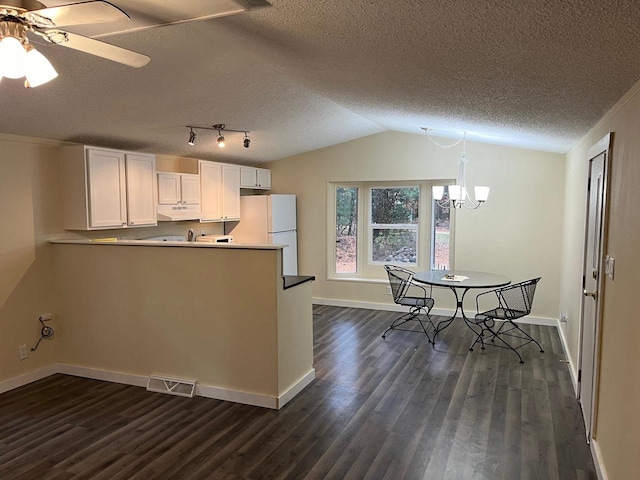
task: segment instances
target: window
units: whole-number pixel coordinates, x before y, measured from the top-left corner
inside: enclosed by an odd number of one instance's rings
[[[335,216],[336,220],[335,263],[335,272],[339,274],[352,273],[357,273],[357,242],[358,220],[358,188],[338,186],[336,189],[336,205]]]
[[[433,200],[432,226],[431,259],[431,269],[449,269],[451,253],[451,220],[449,207],[441,207],[437,201]],[[448,187],[445,186],[443,201],[448,200]]]
[[[416,270],[452,268],[452,228],[449,209],[441,209],[431,197],[431,181],[414,181],[410,182],[379,182],[329,183],[329,236],[328,267],[329,277],[361,280],[386,278],[382,265],[389,263],[404,266]]]
[[[418,227],[420,196],[420,186],[409,186],[407,187],[371,187],[369,196],[370,204],[369,242],[370,262],[375,263],[387,263],[417,265],[418,241]]]

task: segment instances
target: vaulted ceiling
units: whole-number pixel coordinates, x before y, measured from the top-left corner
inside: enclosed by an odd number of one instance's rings
[[[151,56],[151,62],[138,70],[59,46],[37,46],[59,71],[59,78],[37,88],[25,89],[20,80],[4,79],[0,82],[0,132],[111,147],[248,164],[256,164],[390,130],[422,134],[420,127],[432,127],[436,135],[459,137],[464,130],[470,139],[564,153],[640,78],[640,5],[635,1],[579,0],[522,2],[506,0],[314,0],[270,0],[271,6],[233,15],[118,33],[120,25],[67,28]],[[113,0],[113,4],[130,14],[135,25],[160,23],[206,15],[206,9],[221,1]],[[229,134],[225,150],[215,148],[215,132],[199,131],[195,146],[187,145],[188,125],[209,125],[224,123],[230,129],[251,130],[251,149],[242,148],[242,134]],[[70,2],[44,0],[48,7]]]

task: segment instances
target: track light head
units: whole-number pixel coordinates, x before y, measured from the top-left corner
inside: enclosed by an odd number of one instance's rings
[[[247,133],[245,131],[245,134],[243,142],[244,148],[249,148],[250,146],[251,141]]]
[[[192,128],[189,135],[189,139],[188,144],[192,146],[195,144],[196,134],[193,130]]]

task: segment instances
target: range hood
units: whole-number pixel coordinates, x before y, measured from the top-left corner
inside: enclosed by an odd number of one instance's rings
[[[180,221],[195,220],[199,221],[202,215],[199,205],[173,206],[165,205],[158,205],[157,210],[157,221]]]

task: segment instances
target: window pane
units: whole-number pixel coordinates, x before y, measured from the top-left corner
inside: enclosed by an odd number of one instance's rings
[[[439,206],[437,201],[434,201],[434,213],[433,234],[434,242],[432,264],[432,269],[449,269],[450,263],[450,208],[444,208]],[[442,201],[448,200],[448,186],[445,189]]]
[[[416,254],[417,250],[417,231],[412,229],[377,229],[373,228],[373,236],[372,259],[375,262],[386,262],[416,264],[417,260]]]
[[[357,216],[358,208],[358,187],[336,187],[336,273],[357,273],[357,267],[356,254],[357,252],[357,226],[358,220]]]
[[[371,192],[372,197],[371,202],[371,224],[418,224],[419,187],[415,186],[412,187],[378,188],[373,188]]]

